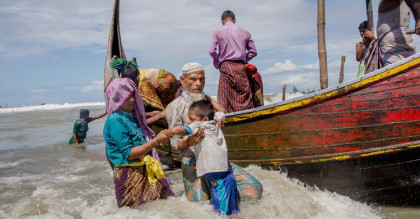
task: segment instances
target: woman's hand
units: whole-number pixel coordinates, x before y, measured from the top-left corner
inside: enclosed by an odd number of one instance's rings
[[[202,141],[205,136],[204,131],[204,130],[200,128],[197,132],[196,134],[192,135],[187,139],[187,143],[188,147],[194,146],[195,145]]]
[[[153,138],[152,143],[153,141],[154,139],[159,145],[168,143],[169,139],[169,137],[165,134],[165,130],[162,131],[157,135]]]

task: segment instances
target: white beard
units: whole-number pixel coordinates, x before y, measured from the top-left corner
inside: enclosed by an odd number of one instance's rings
[[[193,102],[199,101],[205,99],[205,94],[204,92],[198,93],[192,93],[187,90],[183,87],[182,90],[183,88],[182,94],[187,100],[188,101],[192,103]]]

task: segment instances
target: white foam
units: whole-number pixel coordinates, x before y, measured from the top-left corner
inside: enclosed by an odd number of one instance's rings
[[[282,100],[282,93],[270,93],[268,94],[264,94],[264,105],[267,105],[279,102],[283,101]],[[285,96],[285,100],[292,99],[303,95],[305,94],[299,93],[286,93]]]
[[[9,113],[20,112],[37,111],[52,110],[61,109],[65,109],[76,108],[84,106],[104,106],[106,102],[87,102],[85,103],[76,103],[70,104],[72,103],[56,104],[50,104],[31,106],[16,107],[6,108],[0,108],[0,113]]]
[[[30,106],[15,107],[5,108],[0,108],[0,113],[9,113],[20,112],[37,111],[41,111],[61,109],[65,109],[76,108],[86,106],[105,106],[105,102],[86,102],[84,103],[75,103],[53,104],[38,105]],[[268,94],[264,94],[264,98],[265,104],[266,105],[282,101],[282,93],[266,93]],[[285,98],[286,100],[301,96],[304,94],[298,93],[286,93]],[[212,96],[212,100],[213,99],[217,100],[217,96]]]

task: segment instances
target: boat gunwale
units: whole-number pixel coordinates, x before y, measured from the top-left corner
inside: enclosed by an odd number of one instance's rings
[[[342,95],[351,91],[355,90],[400,73],[415,66],[420,64],[420,52],[414,55],[377,70],[370,73],[346,82],[307,94],[287,100],[278,102],[268,105],[242,111],[227,113],[225,122],[228,126],[233,123],[245,121],[271,115],[309,105],[321,101],[337,96]]]

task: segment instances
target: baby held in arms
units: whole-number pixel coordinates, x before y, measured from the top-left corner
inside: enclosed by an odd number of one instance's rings
[[[196,157],[197,162],[196,169],[196,173],[198,177],[203,177],[207,179],[211,182],[211,202],[214,206],[214,209],[219,212],[228,215],[236,215],[239,211],[238,204],[237,185],[236,180],[233,174],[229,169],[228,164],[227,145],[223,134],[216,121],[214,121],[215,111],[211,103],[206,100],[200,100],[191,104],[188,111],[189,125],[182,127],[175,127],[165,130],[164,132],[168,137],[172,137],[176,135],[190,135],[196,133],[199,128],[204,129],[205,137],[201,142],[191,147]]]

